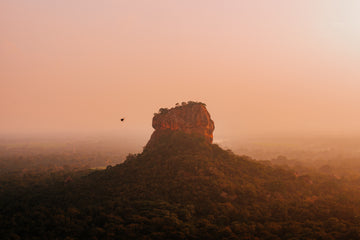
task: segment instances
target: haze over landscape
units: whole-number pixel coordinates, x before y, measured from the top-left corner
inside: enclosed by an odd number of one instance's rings
[[[360,108],[360,46],[360,2],[356,0],[309,0],[297,1],[275,0],[213,0],[179,1],[115,0],[99,1],[1,0],[0,5],[0,235],[2,239],[209,239],[245,239],[249,240],[310,239],[360,239]]]
[[[126,137],[137,136],[139,145],[145,144],[152,130],[150,120],[155,110],[165,106],[170,107],[179,102],[192,100],[205,102],[216,123],[215,141],[239,140],[245,136],[302,135],[360,135],[359,89],[360,33],[360,4],[357,0],[341,1],[334,0],[298,1],[155,1],[86,1],[66,2],[38,0],[34,1],[5,1],[0,2],[0,134],[8,136],[75,134],[111,133]],[[123,125],[118,119],[122,117],[127,117]]]

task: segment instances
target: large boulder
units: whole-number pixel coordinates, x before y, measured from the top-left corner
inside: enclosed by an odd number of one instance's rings
[[[208,143],[212,143],[213,139],[214,123],[210,116],[205,104],[198,102],[188,102],[170,109],[162,108],[155,114],[153,118],[152,125],[155,130],[152,135],[148,145],[154,144],[162,135],[166,134],[170,134],[176,131],[180,131],[184,133],[189,134],[200,136],[205,138]]]

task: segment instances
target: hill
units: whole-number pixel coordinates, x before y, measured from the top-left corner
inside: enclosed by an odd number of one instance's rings
[[[0,216],[1,224],[0,235],[8,239],[360,239],[359,221],[360,207],[358,201],[360,194],[358,189],[353,188],[357,182],[344,179],[337,179],[327,175],[299,176],[294,170],[272,166],[269,162],[259,162],[245,156],[238,156],[211,143],[208,138],[197,131],[189,132],[182,131],[177,129],[162,129],[160,134],[156,135],[140,154],[130,154],[124,163],[91,173],[73,173],[72,177],[63,176],[63,180],[54,178],[26,186],[19,184],[3,189],[0,194]]]

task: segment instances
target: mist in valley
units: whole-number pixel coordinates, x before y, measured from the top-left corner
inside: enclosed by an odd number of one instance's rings
[[[143,134],[129,133],[124,135],[117,133],[90,133],[86,134],[58,135],[29,136],[24,137],[18,136],[3,136],[0,140],[0,173],[26,173],[40,171],[56,171],[89,169],[96,168],[101,169],[111,165],[120,164],[126,159],[126,155],[140,153],[150,137]],[[265,161],[277,165],[287,166],[301,171],[312,170],[339,176],[346,176],[346,174],[360,174],[360,137],[350,136],[257,136],[251,137],[247,136],[227,139],[217,137],[215,132],[214,143],[239,155],[245,155],[260,161]]]

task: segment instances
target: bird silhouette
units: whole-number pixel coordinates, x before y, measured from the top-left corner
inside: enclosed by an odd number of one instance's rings
[[[123,122],[125,119],[126,118],[123,118],[119,119]]]

